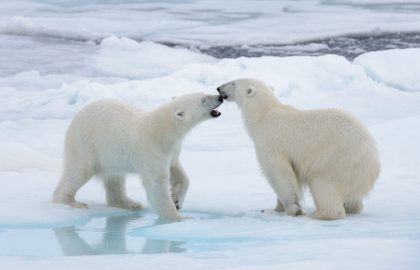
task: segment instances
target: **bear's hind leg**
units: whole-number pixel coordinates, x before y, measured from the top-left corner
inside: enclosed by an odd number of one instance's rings
[[[130,209],[140,209],[144,207],[140,202],[130,199],[126,196],[125,177],[126,176],[118,174],[116,175],[105,175],[103,178],[104,188],[105,186],[107,204],[110,206],[119,208]]]
[[[94,175],[89,171],[77,168],[71,169],[65,168],[59,183],[54,192],[53,197],[53,202],[56,203],[66,204],[78,208],[87,208],[87,205],[84,203],[75,201],[75,195],[80,188]]]
[[[346,215],[345,210],[343,206],[343,201],[339,193],[331,183],[325,181],[314,179],[309,184],[309,188],[311,192],[315,202],[316,210],[311,216],[316,219],[325,220],[334,220],[344,218]]]
[[[355,199],[357,200],[350,200],[345,202],[344,205],[345,210],[346,214],[358,214],[362,211],[363,207],[363,202],[360,198],[359,200]]]

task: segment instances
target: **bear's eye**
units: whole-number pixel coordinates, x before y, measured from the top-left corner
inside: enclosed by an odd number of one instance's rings
[[[232,85],[234,88],[235,86],[235,82],[233,80]]]
[[[202,98],[201,99],[201,103],[205,103],[206,99],[204,97]]]

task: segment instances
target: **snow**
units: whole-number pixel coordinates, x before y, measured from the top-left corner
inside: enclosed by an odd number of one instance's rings
[[[48,156],[33,150],[26,146],[21,144],[12,143],[0,144],[0,153],[9,153],[13,152],[15,154],[9,158],[0,160],[0,171],[19,171],[23,170],[27,168],[38,168],[47,171],[51,170],[53,164],[53,167],[57,167],[56,160]]]
[[[399,50],[390,50],[386,52],[375,52],[363,55],[354,60],[355,62],[363,67],[368,75],[378,82],[382,82],[395,88],[405,91],[420,91],[420,77],[410,71],[419,69],[418,64],[420,61],[419,55],[415,53],[413,55],[412,51],[418,51],[419,49],[415,49]]]
[[[95,257],[62,257],[62,255],[114,254],[102,258],[100,264],[105,270],[115,267],[117,261],[134,270],[140,263],[149,267],[163,269],[169,265],[188,265],[190,269],[213,269],[221,267],[232,269],[273,269],[281,266],[301,270],[309,265],[332,269],[336,267],[369,269],[373,264],[381,269],[413,269],[419,262],[414,253],[419,250],[420,218],[414,214],[420,210],[418,205],[420,150],[416,142],[420,134],[420,95],[408,82],[406,92],[365,71],[366,66],[379,73],[399,65],[408,65],[415,68],[404,70],[404,77],[417,78],[416,60],[420,54],[419,49],[385,51],[365,54],[351,62],[342,57],[331,55],[316,57],[269,57],[220,60],[148,42],[144,44],[112,37],[92,58],[90,69],[99,68],[97,62],[109,61],[108,77],[83,77],[55,74],[43,75],[30,71],[0,78],[2,101],[0,129],[0,177],[7,190],[0,198],[0,249],[2,269],[44,268],[47,262],[50,268],[88,267],[99,262]],[[101,97],[113,97],[149,109],[169,100],[172,96],[195,91],[214,92],[217,85],[230,79],[246,76],[259,77],[274,87],[281,101],[301,108],[338,107],[351,111],[369,126],[379,146],[383,169],[375,189],[366,201],[365,211],[360,215],[337,221],[323,222],[304,217],[293,218],[282,215],[261,214],[258,210],[274,207],[274,195],[259,172],[252,145],[243,128],[238,110],[233,104],[222,104],[220,118],[206,122],[192,131],[185,142],[182,159],[191,179],[191,185],[182,214],[189,219],[176,223],[160,223],[150,208],[136,216],[129,212],[107,207],[104,203],[104,193],[98,181],[91,181],[78,193],[78,199],[91,205],[89,210],[74,209],[50,203],[51,194],[59,177],[64,133],[71,118],[85,104]],[[144,72],[132,73],[130,68],[121,68],[143,54],[160,51],[167,57],[144,64]],[[145,194],[135,176],[130,176],[129,195],[146,203]],[[305,206],[306,213],[314,210],[313,203],[308,196]],[[171,59],[186,58],[184,63],[174,67]],[[133,52],[133,59],[121,57],[125,50]],[[132,254],[116,256],[116,252]],[[401,53],[410,55],[399,59]],[[383,58],[382,65],[375,64]]]
[[[192,52],[185,49],[173,49],[166,46],[157,44],[152,42],[143,42],[139,43],[133,40],[126,38],[109,37],[103,40],[100,45],[100,49],[98,53],[93,59],[95,67],[104,74],[128,78],[144,78],[159,77],[167,75],[184,66],[195,62],[204,63],[216,61],[212,57]],[[114,61],[118,59],[125,59],[125,61]],[[160,55],[157,59],[156,55]]]
[[[284,269],[417,269],[419,265],[420,237],[419,197],[420,187],[420,66],[420,49],[391,50],[366,53],[351,61],[337,55],[217,59],[190,50],[154,43],[161,39],[170,40],[179,39],[206,43],[229,43],[270,40],[280,42],[347,32],[346,21],[353,17],[354,30],[362,34],[374,27],[387,27],[407,31],[418,24],[418,1],[300,1],[228,2],[222,13],[220,1],[151,2],[113,1],[80,1],[78,6],[70,1],[3,1],[0,5],[0,68],[0,178],[3,187],[0,199],[0,268],[4,270],[27,269],[140,269]],[[51,197],[60,175],[64,134],[74,114],[88,103],[101,98],[115,98],[145,109],[150,109],[170,100],[174,96],[192,92],[214,93],[218,85],[238,77],[257,77],[271,85],[282,102],[304,109],[334,107],[352,112],[368,126],[378,145],[383,169],[374,190],[366,199],[364,213],[341,220],[325,222],[303,217],[263,214],[259,210],[274,207],[276,197],[259,171],[252,144],[244,130],[239,111],[234,104],[226,103],[221,106],[222,116],[201,124],[186,137],[181,159],[192,182],[181,214],[187,218],[179,223],[160,222],[148,206],[145,194],[136,175],[128,178],[128,195],[146,204],[146,209],[138,213],[107,207],[100,181],[91,181],[79,191],[77,198],[91,206],[87,210],[52,204]],[[308,193],[303,207],[307,214],[315,209]],[[301,21],[305,15],[308,24],[286,27],[292,20]],[[243,27],[249,32],[228,35]],[[318,44],[307,45],[307,50],[316,49]],[[257,7],[261,9],[257,15],[249,12]],[[257,31],[266,22],[267,31]],[[397,4],[403,9],[394,11]],[[316,20],[319,24],[307,27]],[[291,45],[289,49],[302,49]]]
[[[62,31],[50,28],[42,24],[33,22],[31,19],[25,17],[19,16],[15,16],[0,22],[0,33],[5,34],[17,35],[28,36],[35,36],[50,37],[59,38],[70,39],[78,41],[97,40],[106,36],[99,34],[93,32],[85,31]]]
[[[416,0],[407,1],[375,0],[366,1],[362,0],[347,1],[339,0],[326,1],[316,0],[295,1],[291,0],[280,1],[266,0],[262,1],[248,0],[234,0],[230,1],[216,0],[168,1],[100,1],[96,0],[82,1],[51,1],[15,0],[13,1],[2,1],[2,8],[0,12],[0,33],[27,35],[37,35],[69,39],[98,41],[105,36],[115,35],[150,41],[163,41],[187,43],[194,43],[198,45],[209,45],[292,43],[298,41],[309,40],[348,34],[363,35],[393,31],[418,31],[420,24],[420,1]]]

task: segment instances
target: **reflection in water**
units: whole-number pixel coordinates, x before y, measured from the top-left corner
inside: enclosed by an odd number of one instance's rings
[[[184,243],[183,242],[164,240],[151,239],[145,238],[145,242],[142,248],[141,247],[136,250],[129,250],[127,246],[127,224],[131,221],[141,217],[137,215],[126,215],[122,216],[116,216],[106,217],[106,222],[100,243],[90,244],[79,235],[82,232],[86,233],[86,230],[82,230],[75,226],[55,228],[53,230],[62,250],[64,256],[93,255],[122,254],[133,253],[140,253],[149,254],[162,253],[183,252],[186,250],[180,246]],[[157,221],[154,225],[158,225]]]
[[[186,249],[181,247],[182,243],[184,242],[172,241],[164,240],[150,239],[146,239],[145,245],[144,246],[142,250],[142,253],[146,254],[167,253],[177,253],[186,251]]]

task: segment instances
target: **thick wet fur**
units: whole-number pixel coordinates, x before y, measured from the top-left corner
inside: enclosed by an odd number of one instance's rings
[[[139,209],[143,207],[141,203],[130,199],[126,196],[125,181],[125,173],[136,173],[141,176],[148,200],[151,206],[160,217],[166,219],[180,219],[177,210],[182,207],[189,184],[188,178],[179,161],[179,156],[185,135],[195,126],[205,120],[220,116],[220,112],[216,110],[224,100],[218,95],[207,95],[198,93],[178,97],[156,109],[148,112],[144,112],[130,105],[114,100],[104,100],[93,102],[82,109],[74,118],[67,131],[65,141],[63,172],[59,183],[53,195],[53,201],[80,208],[87,208],[86,204],[75,200],[76,192],[90,179],[96,175],[100,176],[103,180],[108,205],[128,209]]]
[[[238,79],[222,85],[216,89],[225,100],[235,102],[241,110],[246,129],[254,143],[258,160],[264,175],[277,195],[276,201],[278,201],[275,211],[285,211],[287,215],[295,216],[302,213],[300,205],[302,187],[308,187],[314,199],[316,210],[311,216],[317,219],[326,220],[333,220],[343,218],[348,214],[356,214],[361,212],[363,208],[363,199],[371,190],[379,175],[380,167],[379,155],[374,140],[365,126],[357,119],[349,113],[334,109],[299,110],[293,107],[280,103],[271,88],[261,81],[253,79]]]

